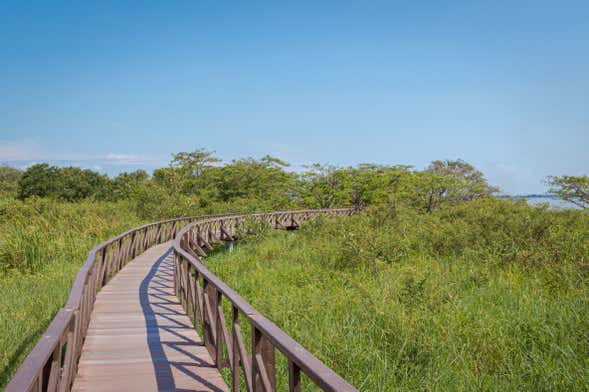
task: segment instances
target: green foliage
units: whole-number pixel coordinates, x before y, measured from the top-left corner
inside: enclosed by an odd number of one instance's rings
[[[168,189],[157,185],[149,184],[145,184],[140,186],[135,190],[133,202],[135,212],[141,219],[155,221],[165,219],[168,217],[176,217],[196,215],[200,207],[200,201],[196,198],[187,196],[181,193],[171,193]]]
[[[16,194],[18,187],[18,181],[22,174],[22,171],[16,168],[9,166],[0,166],[0,195],[5,195],[12,196]]]
[[[335,166],[327,165],[314,164],[306,167],[307,171],[302,174],[301,189],[301,193],[306,204],[310,205],[317,208],[329,208],[337,204],[343,204],[345,200],[343,191],[344,185],[344,178]]]
[[[372,209],[350,218],[319,220],[291,233],[273,231],[262,237],[239,243],[233,252],[218,253],[205,260],[207,267],[299,342],[362,391],[423,390],[587,390],[589,307],[587,278],[589,274],[589,216],[579,211],[555,211],[492,198],[479,198],[458,204],[447,203],[430,213],[399,202]],[[287,364],[279,360],[279,390],[286,389]]]
[[[401,181],[408,178],[410,166],[390,166],[367,164],[361,164],[356,168],[351,167],[340,169],[344,184],[346,204],[350,204],[357,207],[363,207],[380,203],[386,200],[390,194],[398,191],[398,187]]]
[[[18,198],[22,200],[33,196],[44,197],[50,197],[68,201],[76,201],[94,196],[103,191],[109,182],[108,177],[87,169],[83,169],[76,167],[57,167],[44,164],[36,164],[28,168],[18,180]]]
[[[57,173],[57,168],[44,163],[30,166],[22,175],[18,181],[18,199],[25,199],[32,196],[46,197],[56,194],[58,188]]]
[[[137,225],[142,221],[135,216],[128,202],[115,203],[82,201],[77,203],[62,203],[52,199],[33,197],[23,201],[8,199],[0,199],[0,274],[16,270],[33,272],[44,269],[48,264],[66,262],[80,264],[84,261],[87,250],[102,241]]]
[[[583,209],[589,209],[589,176],[565,176],[559,177],[551,176],[547,178],[547,182],[550,187],[549,192],[554,193],[564,200],[568,201]]]
[[[448,160],[442,161],[437,160],[431,163],[424,171],[411,173],[401,184],[403,198],[410,200],[413,206],[430,213],[446,203],[457,203],[487,196],[499,190],[488,185],[482,173],[469,164],[461,160],[453,161]]]
[[[215,152],[213,151],[207,151],[201,148],[189,153],[187,152],[180,152],[173,155],[173,159],[170,165],[174,168],[179,168],[183,175],[190,177],[198,177],[213,166],[209,164],[220,162],[223,160],[214,156]]]
[[[334,268],[356,267],[362,265],[366,268],[375,268],[380,265],[400,262],[417,254],[432,257],[455,258],[469,258],[482,263],[513,263],[529,266],[540,264],[555,266],[572,263],[589,263],[589,215],[575,211],[560,211],[550,210],[545,207],[530,207],[523,202],[514,202],[493,198],[483,198],[472,201],[444,207],[431,214],[421,213],[401,203],[395,203],[376,208],[369,214],[354,218],[356,221],[361,220],[368,229],[360,230],[344,221],[325,229],[329,234],[329,242],[334,245],[333,254],[325,260],[331,260]],[[334,258],[335,253],[340,257]]]
[[[459,159],[455,161],[449,160],[438,160],[434,161],[426,168],[425,172],[440,175],[444,177],[452,179],[452,186],[449,186],[445,189],[444,196],[450,200],[455,202],[472,200],[476,198],[483,197],[499,191],[498,188],[489,186],[482,173],[474,168],[471,164]]]
[[[0,201],[0,330],[10,331],[0,336],[0,387],[4,385],[66,298],[71,283],[88,250],[105,239],[145,222],[183,216],[313,207],[358,206],[367,211],[350,219],[330,221],[320,219],[291,234],[270,232],[267,226],[249,222],[235,253],[218,252],[209,259],[211,268],[260,310],[362,390],[421,389],[587,389],[583,369],[587,369],[587,286],[589,243],[589,215],[580,211],[556,211],[488,197],[497,190],[489,186],[481,173],[463,161],[435,161],[423,172],[406,167],[363,164],[353,167],[313,165],[300,174],[287,171],[287,164],[273,157],[239,159],[220,166],[213,153],[202,149],[174,155],[169,167],[155,170],[151,179],[145,171],[123,173],[112,179],[93,171],[36,164],[21,173],[13,168],[0,167],[0,192],[8,196]],[[588,177],[551,178],[553,191],[582,205]]]
[[[74,278],[90,249],[105,240],[144,223],[134,215],[130,202],[93,202],[86,200],[75,203],[65,203],[49,198],[30,197],[26,200],[0,199],[0,330],[4,331],[0,335],[0,390],[5,385],[21,362],[36,343],[59,308],[63,306]]]
[[[135,195],[138,189],[143,185],[147,184],[150,176],[143,170],[137,170],[130,173],[125,172],[118,175],[111,182],[107,192],[98,195],[98,198],[109,200],[119,200],[132,199]]]
[[[58,262],[52,262],[40,271],[34,274],[27,272],[16,272],[0,277],[0,329],[4,332],[0,333],[0,391],[6,385],[20,364],[36,344],[59,309],[64,305],[74,278],[79,268],[79,264],[62,260]]]
[[[299,185],[299,196],[305,205],[321,208],[329,208],[334,206],[349,205],[360,207],[379,203],[387,199],[388,195],[398,191],[399,183],[405,179],[409,178],[409,166],[390,166],[367,164],[361,164],[356,167],[339,168],[331,165],[314,164],[306,167],[306,171],[302,173]]]
[[[238,198],[246,198],[258,200],[270,199],[276,204],[278,208],[285,207],[290,203],[289,193],[293,184],[293,176],[282,169],[288,165],[279,159],[267,156],[260,160],[256,160],[251,158],[235,160],[215,171],[214,176],[211,181],[218,192],[220,201],[228,201]]]
[[[41,164],[30,167],[19,180],[19,198],[23,200],[31,196],[50,197],[68,201],[74,201],[89,198],[112,201],[121,200],[132,200],[137,206],[138,214],[142,217],[162,217],[196,208],[211,209],[218,205],[245,205],[246,209],[250,206],[268,206],[272,209],[295,208],[326,208],[338,206],[364,207],[392,200],[405,200],[418,209],[431,212],[445,204],[453,204],[487,196],[497,190],[488,185],[482,174],[471,165],[463,161],[435,161],[424,171],[411,170],[410,166],[393,166],[369,164],[361,164],[355,167],[340,167],[316,164],[308,166],[302,173],[287,172],[288,163],[267,155],[260,159],[246,158],[234,160],[222,165],[215,165],[222,161],[211,152],[204,149],[198,149],[192,152],[180,152],[174,155],[169,167],[154,170],[152,179],[142,169],[132,173],[122,173],[113,179],[88,170],[73,168],[62,168]]]
[[[444,204],[453,204],[488,196],[498,190],[488,185],[482,174],[471,165],[461,160],[446,161],[434,161],[425,171],[411,171],[409,166],[386,166],[367,164],[362,164],[355,167],[340,168],[333,166],[316,164],[307,167],[307,171],[302,173],[299,193],[304,204],[321,208],[327,208],[340,205],[350,205],[360,207],[377,204],[391,199],[407,201],[417,209],[432,212]]]
[[[76,201],[88,198],[96,195],[102,189],[106,187],[109,181],[107,177],[96,172],[86,169],[81,169],[77,167],[65,167],[56,169],[57,176],[56,177],[57,186],[52,196],[67,201]]]

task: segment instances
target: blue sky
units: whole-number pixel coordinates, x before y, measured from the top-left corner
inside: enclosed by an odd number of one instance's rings
[[[171,153],[203,147],[214,150],[224,159],[272,154],[291,162],[295,168],[314,162],[348,165],[364,162],[426,166],[430,160],[463,158],[479,167],[492,183],[511,193],[544,192],[543,178],[548,175],[589,173],[589,1],[343,2],[223,2],[219,1],[153,2],[39,2],[3,1],[0,7],[0,162],[22,166],[41,161],[95,168],[110,174],[138,168],[152,169],[167,164]]]

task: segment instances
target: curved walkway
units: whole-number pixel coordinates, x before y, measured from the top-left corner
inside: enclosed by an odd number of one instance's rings
[[[73,387],[75,391],[229,391],[203,343],[174,293],[173,283],[174,275],[173,255],[170,250],[171,241],[148,249],[125,266],[97,295]]]
[[[232,390],[239,390],[244,384],[248,392],[273,392],[277,390],[276,369],[276,354],[283,355],[288,367],[288,391],[301,392],[303,379],[327,392],[358,392],[355,388],[260,313],[202,264],[201,259],[214,243],[233,240],[260,226],[291,230],[317,217],[349,216],[356,212],[354,208],[276,211],[255,213],[184,217],[150,223],[127,231],[98,245],[89,252],[73,283],[66,303],[57,313],[40,339],[18,369],[6,388],[7,392],[125,391],[228,391],[220,373],[224,368],[231,377]],[[240,323],[251,328],[251,351],[246,349]],[[226,319],[223,310],[223,300],[231,307],[231,317]],[[195,330],[204,330],[202,340]]]

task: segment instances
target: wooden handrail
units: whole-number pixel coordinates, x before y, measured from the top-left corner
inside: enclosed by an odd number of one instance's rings
[[[86,260],[77,274],[64,307],[60,309],[36,345],[20,366],[6,388],[6,392],[41,391],[69,391],[77,372],[77,367],[97,293],[115,274],[137,255],[151,247],[173,239],[176,264],[174,282],[187,313],[189,295],[196,310],[196,299],[207,305],[206,312],[200,307],[202,321],[208,316],[203,338],[208,349],[215,349],[213,357],[219,369],[225,364],[221,362],[221,342],[233,348],[229,361],[232,365],[233,376],[239,383],[239,377],[234,370],[236,366],[246,366],[252,372],[245,377],[249,391],[257,391],[264,387],[275,388],[273,361],[273,347],[277,348],[288,358],[292,392],[300,390],[299,372],[303,371],[311,380],[326,391],[355,391],[355,389],[258,312],[230,288],[202,265],[190,245],[205,246],[220,240],[233,239],[239,226],[249,219],[268,222],[274,227],[291,227],[319,215],[348,215],[354,212],[352,208],[340,209],[280,211],[248,214],[225,214],[206,216],[183,217],[147,224],[127,231],[98,245],[89,252]],[[255,354],[250,360],[239,338],[238,313],[245,315],[254,328],[256,344],[253,348]],[[233,326],[232,335],[235,344],[230,343],[224,317],[220,308],[223,295],[232,303],[234,313],[232,319]],[[189,279],[191,269],[198,279]],[[198,276],[202,276],[203,287],[199,287]],[[184,275],[177,269],[182,267],[186,270]]]
[[[222,240],[228,235],[232,237],[240,230],[244,230],[248,219],[269,224],[275,228],[288,228],[293,222],[302,223],[320,215],[351,215],[355,210],[350,208],[340,209],[293,211],[284,211],[260,214],[249,214],[200,220],[187,225],[178,234],[173,243],[175,258],[175,288],[186,313],[193,316],[193,323],[203,328],[203,340],[218,368],[229,367],[232,373],[232,391],[239,391],[242,373],[248,391],[276,391],[275,368],[275,348],[287,358],[289,366],[289,391],[301,391],[301,371],[314,383],[325,391],[356,391],[355,388],[309,352],[272,322],[265,317],[201,263],[199,255],[204,242],[212,243]],[[239,325],[239,314],[243,315],[250,323],[252,328],[252,346],[251,355],[245,351]],[[232,331],[230,336],[221,305],[223,298],[228,300],[232,309]],[[228,359],[222,358],[223,344],[227,353]]]
[[[178,227],[206,217],[195,216],[178,218],[147,224],[127,231],[98,245],[89,252],[86,260],[78,272],[70,290],[65,306],[60,309],[36,345],[23,362],[7,386],[6,391],[22,392],[27,391],[69,391],[76,374],[77,364],[97,293],[131,258],[131,252],[141,252],[150,247],[173,239],[178,231]],[[180,223],[172,233],[165,231],[175,223]]]

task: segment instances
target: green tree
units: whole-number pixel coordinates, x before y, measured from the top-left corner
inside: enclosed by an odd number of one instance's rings
[[[292,200],[292,187],[294,183],[294,175],[283,170],[289,165],[276,157],[266,156],[259,160],[248,158],[236,160],[216,170],[211,172],[212,176],[206,177],[218,192],[218,196],[221,201],[228,201],[240,198],[263,200],[282,206]]]
[[[399,195],[402,200],[406,200],[417,209],[430,213],[437,209],[443,204],[453,200],[449,196],[449,192],[458,186],[458,180],[455,178],[425,171],[416,171],[404,178],[402,184],[399,188]]]
[[[140,218],[151,221],[172,218],[181,216],[196,215],[199,210],[199,202],[197,198],[192,197],[179,193],[170,192],[169,189],[160,186],[152,182],[147,182],[139,185],[133,193],[133,202],[135,211]]]
[[[453,179],[452,185],[445,190],[444,196],[448,199],[455,202],[472,200],[480,197],[489,195],[498,191],[498,188],[489,186],[483,174],[472,165],[462,160],[438,160],[434,161],[424,170],[429,173],[442,176]]]
[[[490,195],[498,190],[497,188],[489,186],[482,173],[469,164],[461,160],[452,161],[448,160],[443,161],[439,160],[432,162],[425,170],[410,172],[399,181],[398,194],[402,200],[406,200],[415,207],[430,213],[445,204],[454,204],[473,200]]]
[[[55,195],[57,188],[57,168],[46,163],[32,165],[26,169],[18,181],[18,192],[17,197],[20,199],[25,199],[32,196],[45,197]]]
[[[223,161],[215,156],[215,152],[206,150],[202,148],[191,152],[181,152],[174,154],[171,162],[169,168],[162,169],[157,173],[154,172],[154,176],[158,184],[168,187],[169,191],[202,196],[211,192],[210,178],[215,176],[209,176],[205,179],[203,175],[209,173],[211,170],[218,169],[214,164]]]
[[[346,181],[346,175],[342,170],[332,165],[313,164],[305,167],[307,170],[301,174],[300,190],[306,205],[322,208],[329,208],[338,205],[346,204],[350,197],[345,193]]]
[[[22,175],[22,171],[16,168],[9,166],[0,166],[0,194],[16,194],[18,187],[18,181]]]
[[[147,183],[149,179],[149,176],[145,170],[137,170],[129,173],[125,172],[121,173],[112,180],[108,189],[108,195],[102,198],[113,200],[119,200],[132,198],[140,186]]]
[[[362,207],[373,204],[379,203],[387,199],[388,194],[395,191],[400,179],[408,173],[409,166],[393,166],[370,164],[363,163],[355,167],[351,167],[335,170],[343,180],[343,186],[342,191],[346,196],[346,204],[350,204],[356,207]]]
[[[170,167],[165,167],[154,170],[153,174],[152,181],[159,186],[164,188],[171,192],[178,192],[181,190],[182,180],[182,174],[179,169]]]
[[[68,201],[75,201],[94,196],[104,191],[105,187],[109,186],[109,180],[106,175],[102,175],[91,170],[74,167],[68,167],[60,168],[43,163],[34,165],[30,167],[23,173],[18,182],[18,198],[25,199],[32,196],[47,197],[51,197]]]
[[[88,169],[83,169],[76,167],[65,167],[56,169],[55,181],[57,186],[53,194],[48,195],[67,201],[75,201],[94,196],[104,191],[109,184],[109,178],[106,176]]]
[[[568,176],[566,175],[561,177],[551,176],[547,177],[547,182],[550,187],[549,192],[557,195],[562,199],[572,203],[583,209],[589,209],[589,176]]]
[[[170,166],[174,168],[179,168],[183,174],[193,177],[199,177],[207,169],[211,167],[213,163],[221,162],[222,160],[214,155],[216,151],[208,151],[205,149],[201,148],[191,152],[180,152],[176,154],[173,154],[173,158]]]

